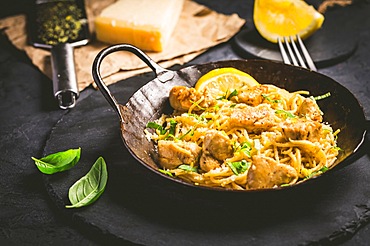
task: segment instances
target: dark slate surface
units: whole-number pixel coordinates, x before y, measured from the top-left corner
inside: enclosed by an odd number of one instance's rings
[[[1,163],[0,170],[0,245],[101,245],[116,244],[125,245],[131,242],[151,245],[168,243],[169,238],[175,246],[177,238],[181,239],[177,243],[192,245],[209,244],[216,238],[225,244],[279,245],[324,244],[369,245],[370,241],[370,189],[368,181],[370,177],[370,162],[368,137],[361,155],[353,164],[318,182],[312,189],[318,193],[299,202],[291,203],[302,207],[294,208],[290,214],[288,209],[266,211],[267,216],[273,211],[276,215],[271,219],[262,215],[254,215],[252,220],[255,224],[240,226],[240,222],[226,222],[227,228],[211,226],[207,227],[203,222],[191,228],[170,220],[171,215],[160,209],[151,212],[148,204],[155,201],[150,200],[123,188],[122,191],[128,196],[113,199],[114,211],[125,211],[121,214],[129,214],[123,222],[131,234],[125,238],[117,238],[108,234],[117,234],[114,227],[110,227],[109,218],[99,220],[95,225],[82,216],[85,210],[97,213],[110,213],[103,211],[96,211],[97,206],[92,206],[84,210],[64,210],[52,194],[47,192],[48,183],[35,167],[30,157],[42,155],[48,139],[61,127],[72,123],[67,120],[80,119],[77,111],[87,108],[98,110],[103,115],[107,115],[107,122],[103,123],[111,126],[113,130],[107,129],[106,137],[94,136],[106,146],[116,149],[122,147],[114,131],[114,114],[104,102],[99,93],[90,88],[82,92],[77,110],[65,111],[59,110],[51,95],[51,81],[43,75],[32,65],[24,53],[18,51],[8,43],[6,37],[0,36],[0,95],[1,99],[0,134]],[[350,58],[340,63],[319,69],[321,72],[335,79],[349,89],[359,100],[364,107],[366,117],[370,120],[370,60],[369,56],[370,44],[370,20],[368,16],[370,4],[362,1],[358,5],[332,11],[342,11],[343,19],[338,19],[338,26],[342,20],[352,27],[351,34],[342,38],[358,37],[358,48]],[[237,58],[249,58],[230,42],[211,49],[190,63],[198,63]],[[204,1],[199,1],[221,12],[230,13],[235,11],[251,22],[251,4],[244,1]],[[16,13],[25,9],[27,1],[17,0],[14,5],[7,5],[2,9],[1,16]],[[87,163],[102,153],[94,153],[90,150],[85,153],[84,159]],[[150,79],[150,74],[127,80],[127,84]],[[119,184],[120,172],[111,174],[111,184]],[[195,213],[196,217],[211,219],[208,213]],[[103,153],[109,159],[110,148],[106,147]],[[112,86],[118,92],[124,82]],[[142,198],[143,205],[134,207]],[[152,241],[156,232],[157,242]],[[100,199],[111,199],[108,195]],[[260,220],[255,220],[259,216],[264,218]],[[306,194],[312,194],[311,188]],[[90,135],[89,131],[82,135]],[[139,173],[143,170],[139,169],[135,173]],[[59,189],[65,188],[66,184]]]

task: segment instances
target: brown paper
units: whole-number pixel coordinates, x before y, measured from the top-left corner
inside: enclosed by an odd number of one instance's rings
[[[324,0],[326,1],[322,2],[318,8],[318,11],[323,14],[324,13],[328,10],[326,9],[336,6],[346,7],[345,6],[353,4],[353,0]]]
[[[175,64],[182,64],[192,59],[209,48],[227,40],[237,33],[244,24],[246,20],[240,18],[237,14],[227,15],[221,14],[189,0],[185,0],[182,12],[176,27],[167,47],[160,53],[146,52],[147,55],[164,67],[168,67]],[[50,58],[50,51],[33,47],[27,43],[26,22],[26,17],[23,15],[9,17],[0,21],[0,29],[5,28],[5,32],[13,44],[19,49],[25,51],[35,65],[50,78],[52,77]],[[104,58],[101,69],[101,73],[108,85],[118,81],[150,70],[141,60],[134,55],[128,52],[117,52]],[[92,63],[97,53],[109,45],[94,40],[86,46],[80,47],[75,49],[75,65],[79,89],[82,90],[88,86],[93,82],[91,74]],[[94,31],[93,18],[98,15],[103,8],[114,2],[113,0],[101,1],[86,0],[86,11],[88,16],[90,27],[90,31]]]

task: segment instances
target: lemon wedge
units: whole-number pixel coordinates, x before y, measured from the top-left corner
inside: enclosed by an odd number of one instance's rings
[[[277,43],[278,37],[299,35],[303,39],[307,38],[320,28],[324,21],[324,16],[316,10],[313,6],[309,5],[303,0],[255,0],[253,19],[255,26],[260,35],[270,42]]]
[[[200,92],[207,89],[210,94],[213,98],[217,98],[226,97],[234,91],[239,89],[245,86],[251,87],[260,85],[252,76],[244,72],[234,68],[230,67],[226,67],[224,68],[220,68],[212,70],[204,75],[199,79],[195,85],[195,89]]]

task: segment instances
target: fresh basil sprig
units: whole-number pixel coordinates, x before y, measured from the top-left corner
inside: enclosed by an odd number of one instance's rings
[[[107,169],[105,161],[102,157],[99,157],[94,164],[90,170],[87,174],[77,181],[70,187],[68,196],[71,203],[71,205],[66,205],[66,208],[77,208],[81,207],[86,206],[96,201],[101,195],[104,191],[107,183],[108,175]]]
[[[64,171],[69,169],[76,165],[80,158],[81,152],[81,148],[77,148],[79,149],[71,149],[64,151],[51,154],[40,159],[34,158],[36,157],[31,157],[33,161],[34,160],[37,167],[42,173],[47,174],[53,174],[55,173]]]

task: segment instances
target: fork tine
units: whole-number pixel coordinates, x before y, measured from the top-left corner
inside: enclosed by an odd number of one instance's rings
[[[299,66],[299,65],[292,50],[288,40],[287,37],[284,37],[284,42],[288,51],[289,54],[292,61],[293,65],[298,66]]]
[[[303,59],[299,50],[296,45],[296,41],[295,43],[294,38],[293,36],[290,36],[290,43],[292,46],[294,50],[296,56],[299,61],[300,66],[306,68],[307,68],[307,67],[304,60]],[[299,37],[297,34],[297,38]]]
[[[282,43],[282,41],[280,37],[278,37],[278,43],[282,57],[285,64],[290,64],[290,62],[289,57],[288,57],[286,52]]]
[[[303,67],[307,69],[307,65],[311,70],[316,71],[317,71],[317,69],[303,42],[299,36],[300,35],[296,35],[296,39],[295,41],[293,36],[289,36],[289,41],[287,37],[283,37],[284,41],[282,41],[282,37],[278,37],[278,43],[281,55],[285,64],[290,64]],[[299,48],[297,47],[296,42],[298,42],[299,46]],[[286,48],[285,50],[284,46],[283,42],[285,43]],[[304,57],[304,59],[303,60],[302,53]]]
[[[301,49],[307,62],[309,67],[310,67],[311,70],[316,71],[317,71],[317,69],[310,55],[309,54],[309,53],[306,48],[299,35],[297,35],[297,39]]]

